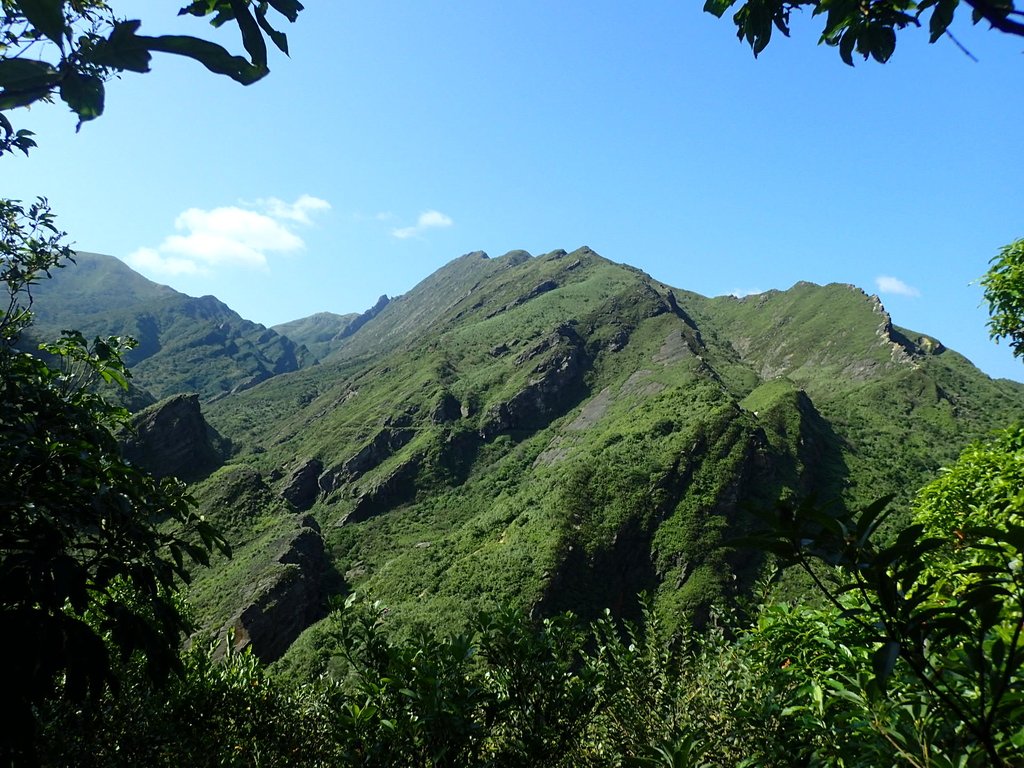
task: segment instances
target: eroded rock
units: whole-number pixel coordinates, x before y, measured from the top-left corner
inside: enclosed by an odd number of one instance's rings
[[[282,497],[289,501],[297,508],[301,510],[309,509],[315,501],[320,491],[319,479],[323,469],[322,463],[315,459],[310,459],[302,464],[292,471],[281,492]]]
[[[128,461],[141,467],[157,477],[173,476],[188,481],[201,478],[220,465],[225,441],[207,423],[202,415],[198,394],[183,394],[170,397],[146,409],[133,418],[134,433],[124,436],[123,453]]]
[[[234,647],[238,650],[251,646],[253,653],[265,663],[270,663],[281,657],[302,631],[324,615],[324,594],[323,583],[328,567],[322,536],[311,518],[305,518],[302,525],[288,538],[282,542],[282,548],[275,561],[278,566],[272,574],[256,585],[248,605],[237,614],[228,625],[234,630]]]

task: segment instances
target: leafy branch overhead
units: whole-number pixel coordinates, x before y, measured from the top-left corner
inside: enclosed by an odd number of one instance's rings
[[[748,43],[756,57],[767,47],[775,30],[788,37],[790,33],[790,20],[792,11],[810,9],[812,16],[825,16],[825,21],[819,42],[838,48],[843,61],[852,66],[854,53],[884,63],[890,58],[896,48],[896,32],[911,26],[920,27],[926,22],[932,44],[947,33],[961,0],[821,0],[820,0],[744,0],[733,16],[739,39]],[[1024,36],[1024,10],[1017,7],[1014,0],[963,0],[971,9],[972,23],[986,22],[992,28],[1011,35]],[[720,18],[736,5],[736,0],[706,0],[704,10]]]
[[[123,71],[148,72],[153,52],[169,53],[195,60],[214,73],[224,75],[246,86],[269,73],[267,39],[287,56],[289,42],[268,17],[271,11],[293,23],[304,6],[297,0],[195,0],[179,10],[179,14],[208,18],[215,28],[233,22],[238,28],[246,55],[235,55],[217,43],[189,35],[148,36],[139,34],[142,21],[119,18],[104,0],[0,0],[0,113],[58,96],[83,122],[98,117],[104,110],[105,82]],[[15,148],[26,152],[33,144],[24,131],[15,132],[8,121],[0,114],[0,154]]]

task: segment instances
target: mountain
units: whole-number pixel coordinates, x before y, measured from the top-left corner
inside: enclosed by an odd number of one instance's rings
[[[341,340],[345,338],[354,321],[363,316],[358,313],[340,315],[328,312],[319,312],[311,316],[272,326],[272,330],[304,346],[317,358],[325,358],[336,349]]]
[[[623,615],[637,615],[637,593],[648,590],[669,615],[702,617],[726,596],[748,589],[764,565],[757,553],[722,546],[751,522],[751,511],[788,497],[813,497],[857,506],[894,492],[900,505],[970,440],[1017,418],[1024,407],[1024,385],[991,379],[931,336],[896,327],[878,299],[852,286],[804,284],[743,299],[699,297],[585,249],[536,256],[517,251],[494,260],[479,252],[458,258],[400,297],[381,302],[353,333],[333,335],[322,364],[278,376],[205,405],[206,418],[236,451],[227,462],[192,487],[205,513],[229,532],[236,557],[198,575],[191,595],[201,617],[213,626],[234,625],[237,639],[297,675],[313,674],[330,641],[316,624],[327,596],[355,590],[383,599],[402,626],[462,628],[480,606],[511,602],[545,612],[569,609],[591,615],[607,606]]]
[[[190,596],[200,619],[210,627],[234,627],[236,642],[298,677],[317,673],[333,642],[318,622],[330,597],[355,590],[383,600],[400,626],[458,630],[484,605],[513,603],[544,613],[569,609],[590,616],[608,606],[621,615],[638,615],[638,593],[649,592],[668,616],[702,618],[726,597],[747,590],[764,569],[761,555],[727,545],[751,525],[752,513],[787,498],[813,498],[858,507],[892,492],[903,509],[916,490],[969,441],[1018,418],[1024,409],[1024,384],[990,378],[932,336],[896,326],[879,300],[852,286],[803,284],[744,298],[710,298],[669,286],[632,267],[612,262],[585,248],[539,255],[516,251],[494,259],[478,251],[453,260],[401,297],[384,297],[362,315],[317,315],[270,329],[243,320],[213,297],[194,299],[149,282],[113,259],[86,254],[36,295],[43,327],[77,326],[90,333],[138,333],[142,338],[135,376],[166,399],[138,415],[137,435],[125,448],[154,471],[185,476],[202,510],[233,542],[234,557],[197,572]],[[203,398],[176,396],[197,389]]]
[[[195,392],[208,401],[279,374],[300,369],[316,361],[307,348],[272,330],[244,319],[213,296],[191,297],[143,278],[115,257],[78,251],[74,264],[53,272],[53,278],[34,287],[35,336],[42,338],[56,337],[62,328],[76,328],[88,336],[131,335],[140,345],[126,356],[133,373],[133,382],[159,399],[176,393]]]

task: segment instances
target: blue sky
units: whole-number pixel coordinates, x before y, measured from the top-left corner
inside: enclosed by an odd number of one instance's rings
[[[934,335],[993,375],[1024,379],[1024,367],[988,340],[980,289],[971,285],[1002,245],[1024,235],[1020,140],[1024,116],[1024,41],[961,24],[956,34],[980,61],[971,61],[947,39],[929,47],[925,30],[907,31],[889,64],[843,65],[835,50],[817,46],[814,19],[798,18],[792,39],[777,39],[757,60],[735,39],[732,24],[700,12],[700,2],[604,0],[350,3],[310,0],[297,24],[288,26],[292,58],[274,57],[270,77],[245,89],[192,63],[157,57],[153,72],[109,83],[106,114],[75,133],[75,119],[57,104],[11,116],[38,133],[40,147],[27,159],[4,157],[0,194],[23,199],[46,194],[77,247],[123,257],[148,277],[194,295],[214,294],[250,319],[269,325],[322,311],[363,311],[381,294],[399,295],[452,258],[477,249],[495,256],[520,247],[536,253],[588,245],[609,259],[633,264],[668,284],[710,295],[788,287],[798,280],[851,282],[880,295],[897,324]],[[173,5],[137,0],[114,5],[144,23],[141,32],[190,31],[240,49],[228,31],[173,17]]]

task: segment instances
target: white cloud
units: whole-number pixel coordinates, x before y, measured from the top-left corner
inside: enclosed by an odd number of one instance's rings
[[[877,288],[880,293],[895,294],[913,298],[920,297],[921,293],[918,289],[907,284],[901,280],[895,277],[882,275],[875,278]]]
[[[310,214],[316,212],[330,210],[331,206],[327,201],[304,193],[293,203],[287,203],[277,198],[267,198],[256,201],[258,206],[262,208],[268,215],[276,219],[282,219],[294,221],[306,225],[312,224]]]
[[[126,261],[135,268],[151,273],[173,276],[185,274],[197,274],[206,271],[194,262],[186,259],[162,256],[157,250],[143,246],[127,256]]]
[[[235,206],[221,207],[210,210],[191,208],[181,213],[173,224],[178,233],[167,236],[157,248],[141,247],[128,256],[126,261],[142,270],[165,275],[208,274],[216,267],[238,267],[260,270],[268,270],[268,253],[298,253],[306,244],[290,227],[294,224],[311,224],[310,213],[331,208],[326,201],[304,194],[291,204],[274,197],[256,202],[266,213]]]
[[[444,228],[452,226],[454,222],[450,217],[436,210],[429,210],[420,214],[415,225],[392,230],[392,235],[397,238],[402,239],[407,239],[421,234],[428,229],[437,228]]]
[[[754,288],[749,289],[735,289],[728,294],[729,295],[738,298],[743,298],[747,296],[756,295],[764,293],[764,289]]]

